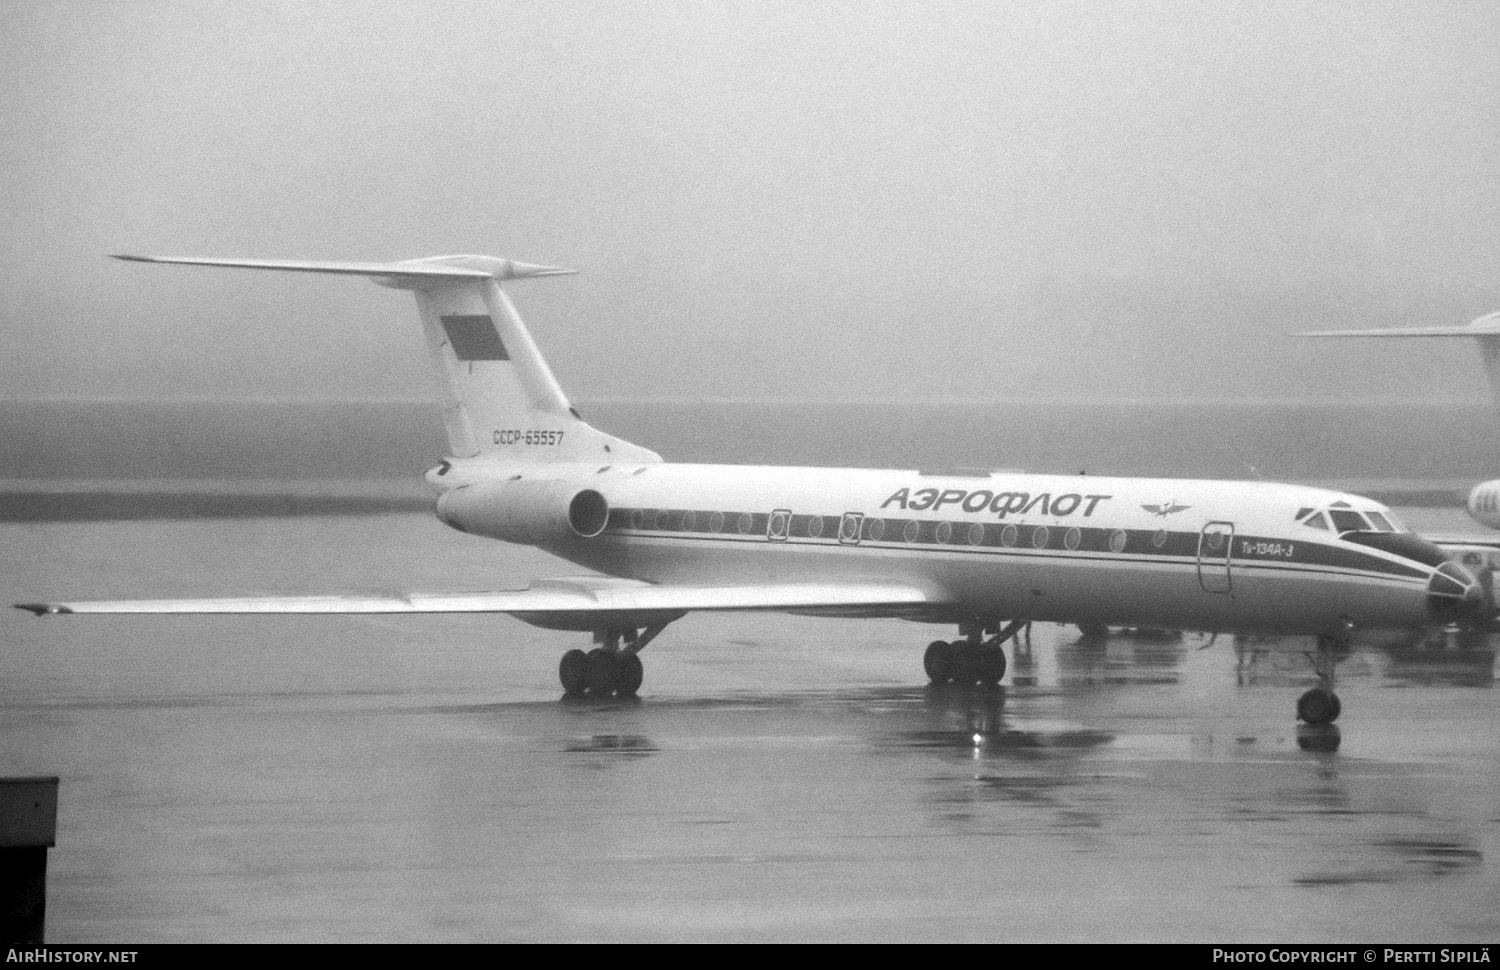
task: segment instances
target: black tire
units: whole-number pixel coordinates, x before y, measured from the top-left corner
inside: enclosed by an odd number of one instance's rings
[[[642,685],[644,673],[643,664],[638,655],[634,654],[623,654],[616,657],[614,676],[615,680],[615,689],[620,697],[634,696]]]
[[[588,692],[596,696],[607,696],[614,692],[616,676],[616,657],[601,648],[596,648],[588,652],[586,681]]]
[[[564,653],[559,664],[559,679],[566,694],[575,696],[584,693],[587,687],[588,656],[582,649],[572,649]]]
[[[1320,687],[1308,690],[1297,701],[1297,715],[1299,720],[1311,725],[1331,725],[1341,714],[1341,703],[1336,694],[1329,690]]]
[[[978,678],[981,683],[987,686],[997,686],[1004,676],[1007,668],[1007,658],[1003,649],[997,646],[984,647],[979,650]]]
[[[1078,628],[1082,638],[1089,640],[1099,640],[1106,639],[1109,634],[1109,630],[1107,626],[1102,624],[1079,624]]]
[[[955,641],[949,646],[954,658],[953,667],[953,681],[958,684],[973,685],[980,680],[981,668],[980,647],[965,641]]]
[[[951,676],[953,668],[953,659],[947,641],[932,641],[924,653],[923,666],[931,684],[940,685],[948,682]]]
[[[1333,753],[1338,751],[1341,743],[1341,735],[1338,727],[1334,725],[1318,725],[1302,724],[1297,727],[1297,741],[1299,749],[1319,753]]]

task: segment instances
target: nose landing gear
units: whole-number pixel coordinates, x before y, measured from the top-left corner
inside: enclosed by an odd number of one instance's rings
[[[1335,721],[1341,712],[1341,701],[1333,691],[1320,686],[1306,691],[1297,701],[1297,716],[1299,720],[1311,725],[1327,725]]]
[[[1299,720],[1314,726],[1331,725],[1341,714],[1341,702],[1334,691],[1337,662],[1348,655],[1353,638],[1353,624],[1346,620],[1336,633],[1318,636],[1315,651],[1310,655],[1320,684],[1304,693],[1297,701],[1297,716]]]

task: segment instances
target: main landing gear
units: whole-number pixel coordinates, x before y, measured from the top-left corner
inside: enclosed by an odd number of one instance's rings
[[[642,684],[644,672],[638,653],[666,627],[662,622],[640,630],[632,628],[602,630],[595,633],[595,642],[600,645],[591,650],[573,649],[564,653],[559,665],[559,678],[566,694],[574,697],[586,695],[597,698],[613,696],[628,697],[636,694]]]
[[[1307,724],[1316,726],[1331,725],[1341,714],[1341,702],[1334,691],[1336,663],[1349,654],[1352,641],[1353,624],[1346,621],[1335,634],[1318,636],[1315,651],[1311,654],[1314,670],[1320,681],[1319,685],[1305,692],[1297,701],[1297,718]]]
[[[933,686],[948,683],[964,685],[981,684],[987,686],[997,685],[1007,670],[1007,658],[1001,646],[1029,624],[1027,620],[1015,620],[1000,630],[996,622],[988,625],[978,622],[964,624],[959,628],[965,639],[950,642],[934,641],[928,646],[923,659],[924,668]],[[990,639],[984,640],[985,634],[992,634]]]

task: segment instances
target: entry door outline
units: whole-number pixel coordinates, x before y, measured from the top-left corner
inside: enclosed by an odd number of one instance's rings
[[[1201,587],[1209,593],[1230,593],[1232,585],[1231,563],[1234,533],[1234,523],[1225,521],[1213,521],[1206,524],[1201,531],[1198,546],[1198,570]]]
[[[863,513],[849,512],[842,516],[839,532],[839,540],[841,544],[859,544],[861,537]]]
[[[767,539],[771,541],[785,541],[789,536],[792,514],[789,509],[775,509],[767,518]]]

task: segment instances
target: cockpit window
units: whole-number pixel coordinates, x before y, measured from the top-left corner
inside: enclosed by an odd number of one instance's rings
[[[1359,513],[1347,508],[1331,508],[1328,513],[1332,519],[1335,529],[1340,532],[1353,531],[1370,531],[1370,525]]]
[[[1301,524],[1310,528],[1346,533],[1352,531],[1398,533],[1407,531],[1395,515],[1387,511],[1368,510],[1360,513],[1345,502],[1335,502],[1326,509],[1315,511],[1309,508],[1300,509],[1297,516]]]

